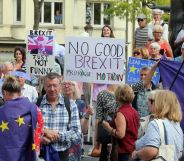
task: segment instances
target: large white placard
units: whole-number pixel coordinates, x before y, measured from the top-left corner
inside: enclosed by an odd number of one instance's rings
[[[125,41],[121,39],[110,38],[106,38],[76,37],[67,37],[66,42],[65,67],[64,65],[64,78],[67,80],[72,80],[84,82],[102,83],[109,84],[116,84],[122,82],[124,78],[124,74],[125,50]]]
[[[42,76],[46,75],[51,72],[53,72],[55,61],[55,56],[51,55],[50,56],[37,54],[27,54],[27,58],[28,62],[27,60],[28,63],[26,64],[27,72],[31,74],[32,75],[42,75]]]

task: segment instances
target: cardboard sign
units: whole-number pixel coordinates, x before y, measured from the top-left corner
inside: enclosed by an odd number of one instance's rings
[[[32,75],[41,75],[43,76],[51,72],[53,72],[55,61],[55,56],[51,56],[36,54],[28,54],[27,57],[28,62],[26,66],[27,68],[27,72],[31,74]]]
[[[120,39],[110,38],[101,38],[81,37],[68,37],[66,41],[66,50],[65,59],[64,74],[64,78],[67,80],[71,80],[85,82],[101,83],[110,84],[116,84],[122,82],[124,77],[123,73],[124,69],[125,55],[125,44],[124,40]]]

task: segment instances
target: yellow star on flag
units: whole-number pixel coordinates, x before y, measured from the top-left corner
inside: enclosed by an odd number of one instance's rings
[[[155,78],[158,72],[155,71],[154,74],[154,76]]]
[[[8,130],[9,130],[8,125],[10,123],[2,121],[2,125],[1,123],[0,127],[2,130],[3,133],[5,129]]]
[[[136,70],[138,69],[134,67],[134,65],[130,67],[130,72],[135,73],[135,69]]]
[[[19,128],[22,124],[25,124],[24,119],[24,118],[19,116],[17,120],[15,120],[18,124]]]
[[[32,150],[35,150],[36,148],[36,146],[33,142],[32,146]]]

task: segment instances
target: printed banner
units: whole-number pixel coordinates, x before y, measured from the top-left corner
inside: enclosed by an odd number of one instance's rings
[[[28,53],[33,54],[51,55],[53,54],[54,48],[54,31],[50,30],[45,31],[43,30],[30,30],[28,35],[27,48]]]
[[[140,72],[141,68],[145,67],[149,67],[151,68],[155,62],[155,61],[150,60],[140,59],[133,57],[129,57],[128,65],[127,69],[126,78],[126,83],[131,84],[138,82],[140,79]],[[159,69],[157,68],[154,74],[154,76],[152,80],[155,85],[159,83],[160,76],[159,71]]]
[[[66,41],[66,49],[64,69],[64,78],[67,80],[71,80],[85,82],[99,83],[110,84],[116,84],[122,82],[124,77],[124,73],[125,51],[125,44],[124,40],[120,39],[110,38],[101,38],[81,37],[68,37]]]

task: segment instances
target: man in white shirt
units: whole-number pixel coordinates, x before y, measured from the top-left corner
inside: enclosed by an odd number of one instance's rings
[[[17,80],[19,83],[21,87],[21,90],[22,96],[27,97],[30,101],[31,102],[35,103],[37,101],[38,95],[38,94],[35,87],[32,86],[25,83],[26,79],[26,74],[28,74],[24,72],[26,71],[19,69],[21,70],[17,70],[13,75],[17,78]]]
[[[165,22],[161,19],[163,12],[163,11],[159,9],[153,9],[152,13],[153,17],[153,21],[148,25],[148,36],[149,40],[152,40],[153,38],[153,31],[154,25],[161,25],[163,27],[163,31],[162,38],[166,40],[167,42],[168,40],[168,24],[164,23]]]

